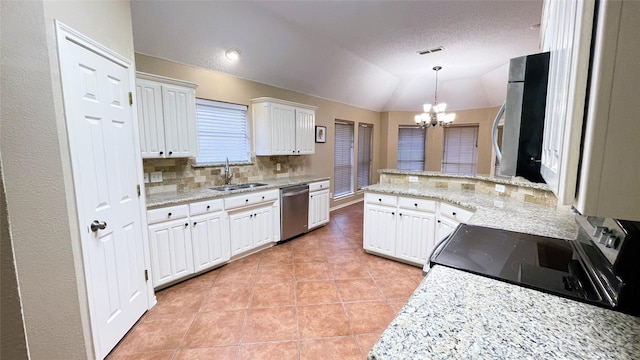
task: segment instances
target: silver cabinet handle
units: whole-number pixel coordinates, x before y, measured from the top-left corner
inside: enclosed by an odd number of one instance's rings
[[[107,224],[105,221],[101,222],[97,220],[95,220],[91,223],[90,228],[92,232],[97,232],[98,230],[102,230],[106,228]]]

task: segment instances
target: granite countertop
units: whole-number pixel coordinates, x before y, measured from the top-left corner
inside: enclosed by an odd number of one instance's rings
[[[150,194],[146,196],[147,209],[183,204],[195,201],[204,200],[227,196],[227,195],[241,193],[274,189],[319,181],[329,180],[331,178],[327,177],[309,175],[299,176],[260,180],[256,182],[267,184],[268,185],[255,188],[240,189],[231,191],[218,191],[207,188],[174,192],[169,192]]]
[[[558,359],[637,359],[640,355],[640,318],[635,317],[496,280],[441,266],[434,266],[417,289],[384,332],[369,354],[368,359]]]
[[[444,189],[416,184],[407,185],[391,184],[375,184],[364,188],[365,191],[388,193],[398,195],[426,197],[451,203],[473,210],[474,214],[467,223],[470,224],[551,237],[566,239],[576,239],[578,230],[575,220],[575,214],[569,209],[559,209],[546,207],[542,205],[532,204],[509,198],[491,196],[469,190],[460,190]]]

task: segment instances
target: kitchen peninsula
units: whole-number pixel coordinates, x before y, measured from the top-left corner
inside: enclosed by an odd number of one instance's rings
[[[640,318],[635,317],[489,278],[441,266],[434,266],[368,354],[370,359],[393,359],[496,358],[631,359],[640,354]],[[578,230],[574,219],[575,215],[570,209],[556,207],[553,195],[544,184],[521,183],[496,178],[448,175],[422,172],[407,172],[396,170],[381,170],[381,183],[365,188],[366,195],[395,196],[399,199],[434,200],[434,219],[440,220],[442,203],[459,206],[474,213],[467,223],[477,225],[571,240],[576,238]],[[365,213],[368,206],[379,206],[365,202]],[[399,205],[396,212],[404,211]]]

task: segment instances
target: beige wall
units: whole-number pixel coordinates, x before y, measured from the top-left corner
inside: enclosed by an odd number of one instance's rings
[[[139,71],[165,76],[197,83],[196,97],[241,104],[251,106],[251,98],[264,97],[271,97],[316,106],[316,125],[327,126],[327,143],[317,143],[314,155],[304,156],[305,173],[322,176],[333,177],[334,131],[334,119],[340,119],[352,121],[356,123],[363,122],[374,125],[374,149],[380,149],[380,122],[379,113],[336,102],[259,83],[242,79],[218,72],[181,64],[136,53],[136,66]],[[349,202],[362,197],[362,193],[331,202],[332,207]],[[378,181],[377,169],[379,168],[379,153],[374,153],[374,160],[373,184]]]
[[[483,109],[461,110],[455,111],[456,115],[455,125],[474,124],[479,125],[478,144],[478,163],[477,174],[490,175],[492,163],[492,153],[491,134],[493,122],[500,107]],[[386,140],[386,144],[381,151],[381,168],[396,168],[397,161],[398,129],[399,125],[415,125],[414,117],[418,112],[388,112],[381,115],[383,127],[381,136]],[[441,168],[444,142],[444,129],[440,127],[429,127],[427,131],[427,142],[425,170],[439,172]]]
[[[8,220],[13,248],[24,317],[28,351],[31,359],[84,359],[93,357],[82,264],[80,253],[79,228],[76,212],[58,66],[54,18],[133,60],[133,44],[130,5],[128,1],[73,2],[49,1],[2,1],[1,13],[2,86],[1,91],[2,107],[0,147],[6,192]],[[2,257],[3,264],[7,259],[4,251]]]

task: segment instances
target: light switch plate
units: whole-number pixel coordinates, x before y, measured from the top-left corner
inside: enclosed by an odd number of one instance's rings
[[[149,183],[149,173],[144,173],[144,183]]]
[[[496,184],[495,187],[495,191],[496,191],[500,193],[504,193],[505,191],[505,186],[501,184]]]
[[[276,169],[277,171],[281,171],[281,164],[279,163],[276,164]]]
[[[409,182],[412,183],[417,183],[418,181],[418,177],[416,176],[409,176],[408,179]]]
[[[162,181],[162,172],[160,171],[156,171],[158,172],[151,172],[150,175],[150,179],[151,183],[163,182]]]

